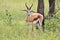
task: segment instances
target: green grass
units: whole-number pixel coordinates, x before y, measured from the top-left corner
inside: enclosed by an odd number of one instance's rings
[[[60,30],[59,32],[60,28],[60,19],[56,19],[59,18],[60,18],[60,13],[59,11],[56,15],[57,18],[54,18],[49,21],[49,19],[45,19],[45,26],[44,24],[46,32],[40,32],[40,31],[35,29],[35,28],[34,26],[34,31],[33,33],[30,26],[29,32],[28,33],[27,26],[27,25],[25,21],[26,16],[26,12],[21,11],[21,10],[26,9],[25,5],[23,4],[27,2],[29,4],[26,4],[30,6],[33,1],[34,6],[33,4],[32,10],[36,11],[37,9],[37,0],[32,0],[34,1],[30,0],[0,0],[0,40],[60,40]],[[45,17],[47,15],[48,11],[48,0],[45,0],[44,5],[45,3]],[[6,10],[7,10],[7,11],[6,12]],[[10,15],[11,15],[11,16],[10,17]]]

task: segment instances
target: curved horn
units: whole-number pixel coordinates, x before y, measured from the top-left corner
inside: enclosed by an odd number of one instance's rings
[[[28,10],[28,7],[25,2],[26,9],[27,8]]]
[[[30,8],[31,9],[33,5],[33,3]]]

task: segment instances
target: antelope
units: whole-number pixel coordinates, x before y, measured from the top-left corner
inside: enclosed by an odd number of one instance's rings
[[[31,9],[33,5],[33,3],[29,8],[26,4],[25,2],[25,5],[27,9],[28,10],[22,10],[27,12],[27,16],[26,21],[29,27],[30,24],[32,24],[32,31],[35,30],[33,28],[35,27],[33,26],[35,23],[38,27],[38,29],[42,30],[42,25],[43,19],[43,15],[39,13],[35,13],[31,10]],[[33,13],[31,13],[32,11]]]

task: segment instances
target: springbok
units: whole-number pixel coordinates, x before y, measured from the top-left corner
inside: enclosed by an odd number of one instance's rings
[[[42,30],[42,27],[43,15],[39,13],[35,13],[31,10],[31,9],[33,5],[33,3],[29,8],[26,4],[25,2],[25,5],[27,9],[28,10],[22,10],[27,12],[27,16],[26,21],[29,27],[29,24],[32,24],[32,32],[34,27],[33,24],[37,24],[38,28],[38,29]],[[31,13],[32,11],[33,13]]]

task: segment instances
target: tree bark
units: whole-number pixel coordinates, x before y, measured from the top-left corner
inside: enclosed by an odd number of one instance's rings
[[[53,17],[55,10],[55,0],[49,0],[49,16]]]
[[[44,0],[38,0],[38,2],[37,13],[39,13],[43,15],[44,18],[44,16]],[[44,19],[43,20],[42,25],[44,30]]]

